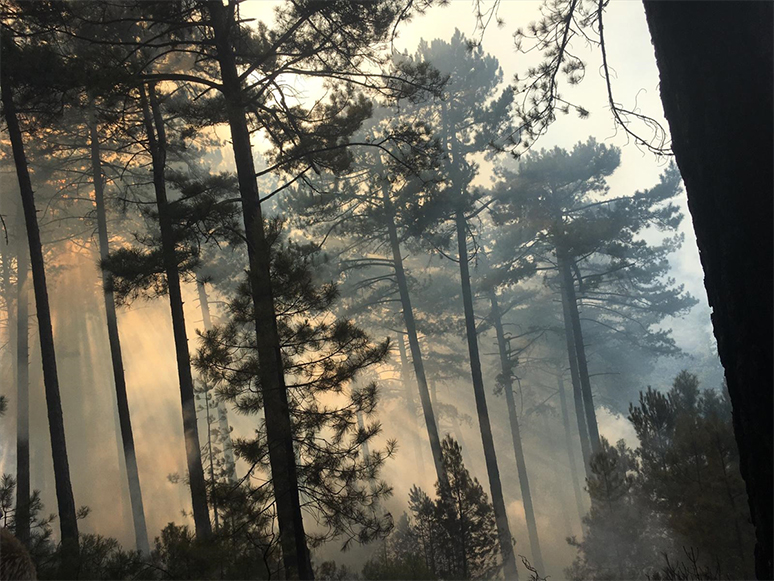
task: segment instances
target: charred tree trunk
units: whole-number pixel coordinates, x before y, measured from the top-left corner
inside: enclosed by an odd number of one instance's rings
[[[511,365],[496,292],[493,288],[489,293],[491,308],[491,317],[496,333],[501,368],[503,389],[507,403],[511,433],[518,473],[533,562],[532,563],[540,573],[545,574],[545,570],[543,562],[529,482],[520,433],[520,429],[515,405],[511,375]]]
[[[107,326],[116,396],[118,416],[125,463],[137,550],[147,556],[150,552],[144,512],[143,501],[136,456],[119,335],[116,310],[111,281],[109,273],[102,271],[102,276]],[[91,146],[91,158],[97,220],[100,258],[104,261],[109,257],[109,245],[99,138],[96,122],[92,121],[89,126]]]
[[[17,439],[16,443],[17,463],[16,507],[15,518],[16,525],[15,534],[26,547],[30,544],[30,507],[29,503],[31,490],[29,428],[29,291],[28,287],[29,269],[29,252],[24,243],[21,232],[24,228],[24,221],[20,218],[17,222],[19,230],[17,252],[16,336],[16,376],[17,398]]]
[[[28,242],[40,341],[47,411],[54,468],[55,484],[62,544],[62,566],[60,571],[62,578],[74,577],[79,549],[78,530],[75,505],[71,483],[59,384],[44,261],[32,186],[28,170],[22,135],[16,114],[11,81],[7,73],[8,66],[0,68],[0,86],[4,114],[9,134],[20,191]],[[1,48],[9,49],[10,42],[4,36]]]
[[[383,183],[382,187],[383,205],[385,212],[388,232],[397,282],[413,365],[418,386],[420,398],[438,482],[444,485],[448,484],[446,472],[443,467],[443,458],[437,423],[430,394],[421,351],[406,277],[400,247],[400,243],[394,219],[395,214],[387,183]]]
[[[226,116],[230,127],[244,218],[249,264],[250,286],[256,314],[256,344],[259,362],[259,378],[263,397],[268,447],[285,575],[289,579],[313,579],[314,575],[307,546],[301,509],[296,461],[293,445],[293,431],[283,368],[270,273],[270,248],[265,234],[259,194],[241,85],[232,44],[232,34],[236,26],[234,18],[234,2],[225,7],[220,0],[207,2],[221,74]]]
[[[665,115],[669,123],[674,154],[684,180],[701,259],[719,354],[725,369],[742,472],[747,488],[752,519],[756,528],[755,571],[759,579],[774,579],[772,560],[774,540],[772,493],[772,405],[772,322],[774,318],[772,298],[772,183],[774,87],[773,33],[774,7],[770,2],[746,2],[737,4],[645,1],[644,5],[660,73],[660,86]]]
[[[405,392],[405,399],[406,409],[412,423],[412,442],[414,451],[415,463],[417,471],[420,481],[424,481],[425,475],[425,467],[422,457],[422,453],[417,422],[417,411],[411,387],[410,373],[408,366],[408,359],[405,347],[404,340],[402,335],[398,335],[396,341],[398,345],[401,368],[401,378]]]
[[[206,541],[212,534],[198,430],[194,390],[177,259],[175,235],[169,212],[164,172],[166,160],[166,137],[164,123],[156,95],[155,86],[151,84],[146,97],[145,88],[141,86],[141,97],[145,124],[153,166],[153,180],[156,198],[161,236],[162,256],[167,283],[173,328],[180,391],[187,465],[192,501],[193,514],[197,539]]]
[[[231,432],[226,405],[221,399],[216,398],[215,409],[218,416],[218,430],[221,436],[221,443],[226,464],[227,476],[230,482],[235,482],[237,478],[236,473],[236,467],[231,436]],[[203,320],[203,325],[206,332],[212,329],[209,301],[204,282],[197,280],[197,288]]]
[[[561,370],[557,370],[557,389],[559,396],[565,439],[565,444],[567,452],[571,477],[579,518],[581,522],[586,513],[582,495],[573,446],[572,436],[563,378],[562,379]]]
[[[489,417],[481,367],[469,269],[466,232],[467,224],[463,211],[459,208],[456,213],[456,223],[460,271],[467,340],[469,351],[473,387],[486,464],[504,568],[505,580],[518,578],[511,533],[510,533]]]

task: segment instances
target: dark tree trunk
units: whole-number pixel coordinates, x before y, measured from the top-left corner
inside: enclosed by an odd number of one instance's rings
[[[591,451],[584,410],[582,391],[580,383],[577,361],[577,357],[574,334],[572,328],[568,298],[563,284],[560,284],[561,299],[563,314],[563,324],[567,349],[573,392],[574,406],[585,472],[586,476],[590,476],[590,466],[589,461],[591,457]]]
[[[501,369],[502,384],[507,404],[512,438],[528,532],[533,561],[532,563],[541,574],[546,574],[543,562],[529,482],[520,433],[520,429],[515,405],[511,375],[511,365],[497,297],[495,290],[490,290],[489,295],[491,306],[491,317],[496,333]]]
[[[719,355],[725,369],[742,472],[747,488],[752,519],[756,529],[755,565],[758,579],[773,579],[772,474],[772,353],[772,322],[774,318],[772,296],[772,219],[773,149],[772,145],[774,68],[772,55],[774,7],[771,2],[711,3],[645,1],[645,9],[660,73],[661,97],[670,128],[674,154],[684,180],[703,268]]]
[[[193,382],[176,252],[176,242],[168,206],[164,173],[166,160],[166,139],[164,123],[156,95],[155,86],[151,84],[146,98],[145,89],[141,86],[141,97],[145,124],[153,166],[153,180],[156,198],[161,236],[162,256],[167,282],[173,329],[180,391],[187,465],[192,501],[193,514],[197,539],[204,540],[211,536],[211,527],[198,430]]]
[[[419,435],[419,430],[417,420],[417,410],[411,387],[411,383],[408,359],[405,347],[404,340],[402,335],[398,335],[396,341],[398,346],[401,368],[401,378],[405,392],[405,400],[406,410],[411,422],[412,434],[411,440],[414,453],[415,465],[419,480],[423,482],[425,477],[425,468],[422,456],[422,452]]]
[[[413,365],[418,386],[420,398],[438,482],[444,485],[448,485],[447,475],[443,467],[443,458],[438,429],[427,381],[411,301],[400,248],[400,243],[394,219],[395,214],[387,183],[382,185],[383,204],[397,282]]]
[[[226,465],[227,477],[231,482],[236,482],[236,467],[231,436],[231,432],[226,405],[221,399],[216,399],[215,406],[216,412],[218,416],[218,430],[221,436],[221,444],[223,447],[223,453]],[[204,282],[197,280],[197,287],[205,332],[212,329],[212,325],[209,305],[209,301]]]
[[[23,544],[29,545],[30,535],[30,508],[29,503],[31,488],[30,467],[29,420],[29,291],[28,287],[29,269],[29,251],[23,242],[22,233],[25,224],[20,218],[17,222],[19,230],[17,250],[17,286],[16,309],[16,367],[17,405],[17,439],[16,443],[17,461],[16,510],[15,517],[16,525],[15,534]]]
[[[150,552],[143,505],[143,501],[135,450],[118,327],[115,303],[109,273],[102,271],[102,276],[107,326],[116,396],[117,407],[129,492],[137,550],[147,556]],[[91,146],[91,158],[97,220],[100,258],[105,261],[109,255],[109,245],[99,138],[96,122],[91,122],[89,126]]]
[[[586,513],[577,469],[570,425],[569,415],[563,378],[562,379],[561,370],[557,370],[557,386],[560,402],[560,409],[562,417],[565,438],[565,442],[572,482],[579,518],[582,520]]]
[[[576,356],[577,370],[581,388],[583,407],[591,450],[591,454],[597,453],[600,449],[600,438],[591,388],[586,353],[574,284],[569,259],[561,250],[557,248],[557,260],[560,273],[564,307],[566,302],[565,319],[565,327],[568,323],[567,316],[569,316],[569,322],[573,335]]]
[[[502,489],[489,417],[481,367],[469,269],[466,232],[467,228],[466,220],[462,210],[457,210],[456,223],[461,283],[466,327],[466,336],[468,345],[475,402],[484,451],[485,460],[503,561],[505,580],[517,579],[518,575]]]
[[[59,385],[44,261],[32,186],[28,170],[22,135],[17,118],[10,79],[7,74],[7,66],[0,68],[0,90],[2,94],[3,111],[7,125],[20,191],[28,242],[40,341],[47,411],[54,467],[55,485],[61,533],[63,559],[60,573],[65,579],[74,576],[79,547],[76,511],[71,482]],[[3,37],[3,49],[8,48]]]
[[[222,80],[222,90],[225,100],[225,112],[229,122],[243,210],[250,270],[250,282],[256,317],[256,339],[259,363],[259,377],[263,398],[269,455],[285,574],[288,579],[313,579],[313,572],[302,517],[290,410],[283,369],[270,272],[270,248],[265,234],[259,194],[241,84],[237,70],[231,35],[236,26],[234,18],[234,3],[224,6],[220,0],[214,0],[207,3]]]

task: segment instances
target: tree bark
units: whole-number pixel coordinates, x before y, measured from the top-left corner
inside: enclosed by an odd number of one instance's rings
[[[774,540],[772,492],[774,485],[772,474],[772,393],[773,341],[772,225],[773,143],[774,80],[773,35],[774,6],[769,2],[718,3],[666,2],[645,1],[644,6],[659,68],[661,97],[672,138],[672,149],[684,180],[701,259],[719,354],[725,369],[742,472],[747,489],[752,519],[756,529],[755,568],[759,579],[774,579],[772,561]]]
[[[270,272],[270,248],[265,234],[259,194],[241,85],[236,65],[231,35],[236,25],[234,18],[234,3],[224,6],[220,0],[211,0],[206,3],[209,14],[220,68],[225,106],[231,134],[243,211],[250,267],[249,271],[251,290],[256,316],[256,339],[259,363],[259,377],[264,403],[265,418],[269,455],[285,574],[288,579],[313,579],[314,574],[308,549],[301,510],[291,417],[283,369]]]
[[[591,388],[582,330],[573,280],[568,258],[561,249],[557,249],[557,259],[561,280],[563,311],[565,319],[565,327],[569,326],[572,332],[576,358],[576,367],[582,395],[582,407],[585,417],[585,422],[592,455],[600,451],[600,438]],[[586,460],[587,464],[590,456]]]
[[[30,507],[29,503],[31,488],[29,431],[29,291],[28,287],[29,269],[29,252],[22,240],[21,231],[18,236],[17,255],[16,337],[16,366],[17,410],[16,475],[17,479],[16,490],[15,535],[25,546],[29,546],[30,536]],[[19,219],[17,223],[20,231],[24,228],[23,220]]]
[[[118,327],[116,310],[111,281],[109,273],[101,271],[109,342],[123,452],[125,463],[137,550],[144,555],[150,555],[150,548],[148,538],[132,428]],[[109,255],[109,245],[99,138],[96,121],[92,120],[89,124],[90,140],[90,148],[97,220],[100,258],[105,261]]]
[[[529,482],[520,433],[520,428],[515,405],[511,375],[511,366],[496,291],[491,288],[489,295],[491,306],[491,317],[496,332],[502,377],[502,383],[508,410],[511,433],[518,473],[530,545],[534,566],[540,573],[545,574],[545,570],[540,545]]]
[[[395,338],[398,346],[401,368],[401,378],[405,392],[405,399],[406,409],[410,419],[412,431],[412,446],[414,451],[415,465],[420,482],[425,480],[425,468],[422,456],[422,451],[420,446],[419,433],[417,422],[417,411],[410,383],[410,374],[408,366],[408,359],[402,333]]]
[[[397,282],[413,365],[417,382],[423,412],[438,482],[444,486],[448,486],[448,479],[443,464],[443,457],[438,429],[423,362],[411,301],[400,248],[400,243],[394,219],[395,213],[387,183],[382,183],[383,204]]]
[[[581,522],[586,512],[580,485],[573,446],[566,395],[561,370],[557,370],[557,389],[559,394],[560,404],[560,408],[564,428],[565,442],[573,487],[579,518]]]
[[[236,473],[236,467],[231,436],[231,432],[226,405],[221,399],[216,398],[216,412],[218,415],[218,430],[221,435],[221,443],[226,464],[227,477],[230,482],[235,482],[237,478]],[[204,282],[197,280],[197,287],[205,332],[212,329],[212,325],[209,305],[209,301]]]
[[[20,191],[29,249],[40,341],[47,411],[54,468],[55,484],[62,544],[62,563],[60,575],[68,579],[74,575],[79,549],[77,518],[71,482],[58,376],[44,261],[32,186],[28,170],[22,135],[16,114],[11,83],[7,71],[8,67],[4,66],[0,68],[0,90],[2,94],[3,110],[9,134]],[[9,49],[10,41],[4,36],[3,49]]]
[[[503,562],[505,579],[517,579],[518,575],[506,511],[487,406],[479,353],[474,309],[469,270],[466,233],[467,226],[465,216],[460,208],[456,213],[456,223],[460,271],[467,340],[469,351],[473,387],[489,482]]]
[[[567,295],[568,308],[574,339],[577,358],[577,366],[583,400],[583,407],[585,412],[586,422],[592,454],[597,453],[601,448],[598,426],[593,398],[582,330],[574,284],[570,267],[569,260],[564,259],[562,267],[563,284]]]
[[[185,447],[194,521],[197,540],[207,540],[212,534],[198,430],[194,390],[177,259],[175,235],[169,213],[164,172],[166,160],[166,139],[164,123],[156,95],[155,86],[151,84],[146,97],[145,88],[141,86],[141,96],[145,125],[153,167],[153,180],[159,217],[163,261],[167,283],[173,328],[181,401]]]

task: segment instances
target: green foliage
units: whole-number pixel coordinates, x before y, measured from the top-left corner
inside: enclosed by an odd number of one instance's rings
[[[700,389],[696,376],[684,370],[676,377],[670,390],[664,394],[650,388],[640,394],[639,405],[631,405],[629,417],[641,445],[633,452],[621,441],[614,448],[603,440],[603,448],[592,460],[592,477],[587,481],[592,503],[591,511],[584,519],[587,531],[582,542],[570,541],[581,552],[568,573],[573,579],[643,579],[681,579],[750,578],[754,535],[749,519],[744,483],[739,472],[738,452],[733,436],[730,401],[725,393]]]
[[[373,343],[368,335],[348,320],[335,318],[330,310],[339,295],[334,285],[317,281],[313,275],[315,262],[320,259],[315,246],[294,243],[281,234],[281,222],[275,222],[268,227],[272,234],[272,256],[271,267],[276,312],[297,455],[299,484],[321,526],[321,531],[307,535],[313,545],[341,536],[345,548],[352,542],[364,543],[387,533],[391,527],[391,518],[380,508],[380,500],[390,494],[390,486],[377,479],[381,466],[394,449],[394,443],[388,442],[384,450],[372,449],[367,457],[363,456],[362,447],[380,432],[380,424],[373,422],[361,428],[357,424],[357,413],[370,417],[377,404],[376,384],[357,386],[355,382],[362,371],[384,360],[390,342]],[[229,306],[230,322],[204,334],[195,364],[219,395],[235,405],[238,412],[253,415],[263,412],[263,400],[261,395],[252,298],[246,283],[241,285]],[[262,425],[254,438],[237,440],[234,451],[251,466],[257,512],[270,503],[270,476],[265,429]]]
[[[412,487],[409,497],[409,508],[412,518],[397,529],[393,536],[387,557],[375,563],[376,571],[397,567],[415,571],[419,578],[470,579],[490,579],[499,571],[499,544],[493,509],[487,495],[478,480],[471,477],[462,460],[461,447],[448,435],[442,443],[444,469],[449,481],[448,489],[436,482],[436,500],[431,499],[421,488]],[[418,556],[423,557],[426,571],[417,565]],[[430,571],[434,577],[423,576]]]
[[[752,574],[750,567],[754,535],[750,520],[745,486],[739,471],[739,455],[732,428],[730,401],[726,392],[700,390],[696,376],[683,370],[675,379],[671,389],[665,396],[650,390],[641,395],[639,406],[631,405],[629,417],[641,442],[637,453],[641,463],[641,488],[649,507],[664,514],[677,542],[696,551],[700,565],[713,567],[717,564],[724,573],[740,579]]]
[[[587,528],[582,541],[571,538],[567,541],[577,548],[581,554],[567,571],[568,577],[575,580],[588,579],[644,579],[659,560],[661,552],[665,547],[658,534],[658,526],[648,508],[640,501],[635,486],[636,461],[633,453],[622,440],[612,447],[603,437],[601,441],[602,449],[591,458],[591,477],[587,479],[587,489],[592,501],[591,510],[583,520]]]

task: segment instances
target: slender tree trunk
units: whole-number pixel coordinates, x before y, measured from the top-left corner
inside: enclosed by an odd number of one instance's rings
[[[230,482],[235,482],[237,478],[236,473],[236,466],[231,437],[231,432],[226,405],[221,399],[216,398],[216,412],[218,415],[218,430],[221,436],[221,443],[223,447],[223,452],[226,464],[227,477]],[[197,288],[203,320],[203,324],[205,331],[211,330],[212,326],[209,303],[209,299],[206,290],[205,283],[201,281],[197,281]]]
[[[443,458],[439,434],[424,367],[411,301],[400,248],[400,243],[394,219],[394,211],[388,185],[385,181],[382,185],[383,205],[385,212],[388,232],[397,282],[413,365],[417,382],[423,412],[438,482],[445,486],[449,484],[443,465]]]
[[[557,259],[562,279],[562,286],[566,295],[567,305],[567,312],[569,316],[575,344],[575,350],[577,357],[577,366],[580,382],[587,427],[592,455],[600,450],[600,440],[588,369],[582,330],[573,280],[568,257],[564,256],[563,251],[558,250]]]
[[[291,416],[285,382],[270,273],[270,248],[265,234],[256,174],[253,159],[241,84],[237,70],[231,35],[236,29],[233,2],[226,6],[219,0],[212,0],[207,3],[221,75],[226,114],[230,127],[244,218],[250,269],[250,282],[256,317],[256,344],[259,362],[259,375],[264,404],[266,431],[285,575],[289,579],[313,579],[314,575],[307,546],[301,509]]]
[[[474,393],[486,464],[504,568],[505,580],[517,579],[518,575],[506,510],[489,417],[481,367],[469,270],[466,232],[467,226],[465,216],[461,209],[457,209],[456,220],[460,272],[466,328]]]
[[[167,283],[172,320],[182,409],[184,437],[194,520],[197,540],[207,540],[211,535],[211,527],[198,430],[194,390],[177,259],[175,237],[169,212],[164,172],[166,160],[166,138],[164,124],[154,86],[150,84],[146,98],[145,89],[141,86],[141,96],[146,130],[153,163],[153,179],[159,217],[163,261]]]
[[[101,271],[102,277],[107,326],[120,430],[125,463],[137,550],[146,555],[150,554],[144,511],[142,494],[135,450],[118,327],[116,310],[111,281],[109,273]],[[97,214],[99,249],[101,261],[109,257],[109,245],[99,138],[96,121],[92,120],[89,125],[91,148],[92,177],[93,181]]]
[[[412,434],[412,445],[414,453],[415,463],[419,480],[423,482],[425,478],[425,468],[422,455],[417,418],[417,410],[410,384],[411,384],[408,360],[403,336],[398,334],[396,341],[399,351],[401,370],[401,377],[405,392],[405,399],[406,409],[411,422]]]
[[[17,222],[19,230],[17,253],[16,339],[16,367],[17,405],[17,440],[16,444],[17,460],[16,511],[15,515],[16,527],[15,532],[20,541],[28,547],[30,538],[30,509],[29,502],[31,489],[29,429],[29,291],[28,287],[29,269],[29,252],[23,241],[21,232],[24,228],[24,223],[20,218]]]
[[[573,391],[574,405],[586,478],[591,476],[590,468],[591,446],[586,423],[586,419],[578,367],[578,362],[575,338],[572,327],[568,294],[560,269],[560,288],[565,336]]]
[[[212,435],[210,411],[210,392],[207,385],[205,384],[204,388],[206,427],[207,425],[207,441],[209,461],[209,469],[211,482],[211,486],[215,486],[216,478],[215,480],[214,459],[212,441]],[[216,497],[214,494],[212,498],[214,525],[215,531],[217,532],[219,528],[219,519],[217,501]]]
[[[561,370],[558,370],[557,377],[557,388],[559,395],[560,403],[565,439],[565,445],[567,451],[572,483],[579,517],[582,520],[585,515],[585,511],[582,492],[580,486],[575,457],[571,433],[569,416],[563,379],[561,374]]]
[[[11,84],[6,71],[8,67],[2,66],[0,70],[0,85],[4,113],[12,149],[21,196],[27,234],[39,331],[47,411],[52,451],[63,555],[60,575],[70,579],[75,570],[79,550],[76,511],[71,482],[59,385],[50,308],[48,296],[44,261],[32,186],[28,170],[21,131],[17,119]],[[8,49],[10,41],[4,36],[2,49]]]
[[[660,93],[671,135],[674,155],[683,177],[701,259],[719,355],[724,367],[733,411],[734,430],[740,454],[740,467],[747,489],[752,521],[756,528],[755,571],[759,579],[774,579],[774,479],[772,419],[773,313],[772,245],[774,128],[774,7],[771,2],[745,2],[737,4],[645,1],[644,5],[660,75]]]
[[[511,366],[496,291],[493,289],[488,292],[491,304],[491,315],[496,333],[501,366],[503,390],[505,394],[517,467],[531,550],[534,566],[541,574],[545,574],[545,570],[540,545],[529,482],[521,439],[513,392],[511,376]]]

